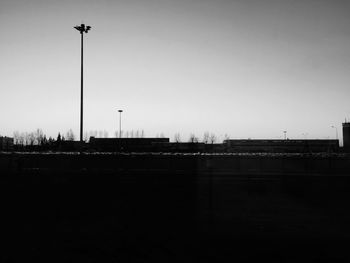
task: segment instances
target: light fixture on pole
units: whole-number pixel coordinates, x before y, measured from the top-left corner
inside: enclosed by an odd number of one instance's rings
[[[121,138],[121,113],[124,111],[122,110],[118,110],[119,114],[119,138]]]
[[[286,137],[286,135],[287,131],[283,131],[284,135],[284,140],[288,139]]]
[[[82,143],[83,139],[83,33],[88,33],[88,32],[91,28],[91,26],[85,26],[85,24],[81,24],[80,26],[75,26],[74,28],[78,30],[81,34],[81,96],[80,115],[80,140]]]

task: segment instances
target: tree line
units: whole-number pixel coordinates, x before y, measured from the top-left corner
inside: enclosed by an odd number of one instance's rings
[[[20,146],[31,146],[38,145],[38,146],[56,143],[56,142],[67,141],[74,141],[76,137],[72,129],[70,129],[64,134],[59,132],[56,138],[51,137],[47,137],[42,130],[38,128],[34,131],[30,132],[23,132],[15,131],[13,134],[14,144]]]
[[[34,131],[30,132],[23,132],[15,131],[13,134],[14,141],[14,145],[21,146],[34,146],[51,145],[59,143],[63,141],[74,141],[79,139],[75,134],[72,129],[70,129],[64,133],[59,132],[57,137],[47,137],[41,128],[39,128]],[[207,144],[213,144],[218,141],[218,137],[215,133],[205,132],[204,133],[201,139],[193,133],[189,135],[188,139],[183,141],[181,134],[178,132],[174,134],[173,141],[177,143],[184,142],[197,143],[201,142]],[[144,138],[145,134],[144,130],[131,130],[129,131],[121,131],[121,135],[118,131],[113,134],[117,138]],[[90,130],[92,131],[85,132],[83,138],[84,142],[89,142],[90,137],[103,138],[109,138],[109,133],[105,130]],[[156,138],[165,138],[163,133],[156,134]],[[224,136],[224,140],[230,139],[226,133]]]
[[[199,143],[201,142],[207,144],[213,144],[218,142],[219,141],[219,137],[214,133],[211,133],[207,131],[205,133],[204,131],[203,137],[200,139],[195,133],[191,133],[189,136],[187,142],[186,140],[183,142],[195,143]],[[174,138],[174,142],[178,143],[182,142],[182,138],[180,133],[175,133]],[[224,136],[224,140],[226,140],[230,139],[229,135],[225,134]]]

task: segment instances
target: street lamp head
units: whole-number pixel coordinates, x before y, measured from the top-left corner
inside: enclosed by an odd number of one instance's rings
[[[81,32],[82,30],[80,26],[75,26],[74,28]]]
[[[119,113],[120,111],[120,113],[124,111],[122,110],[118,110]]]
[[[85,28],[85,24],[81,24],[80,26],[75,26],[74,28],[78,30],[82,35],[84,31],[86,34],[91,28],[91,26],[86,26]]]

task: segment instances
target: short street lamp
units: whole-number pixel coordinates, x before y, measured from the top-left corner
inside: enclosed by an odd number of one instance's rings
[[[74,28],[78,30],[81,34],[81,100],[80,119],[80,140],[82,143],[83,139],[83,33],[88,33],[88,32],[91,28],[91,26],[85,26],[85,24],[81,24],[80,26],[75,26]]]

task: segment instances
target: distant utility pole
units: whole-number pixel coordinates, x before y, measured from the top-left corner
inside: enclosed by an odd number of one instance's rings
[[[83,33],[88,33],[88,32],[91,28],[91,26],[85,26],[85,24],[81,24],[80,26],[75,26],[74,28],[78,30],[81,34],[81,97],[80,122],[80,140],[82,143],[83,139]]]
[[[119,138],[121,138],[121,113],[124,111],[122,110],[118,110],[119,114]]]

